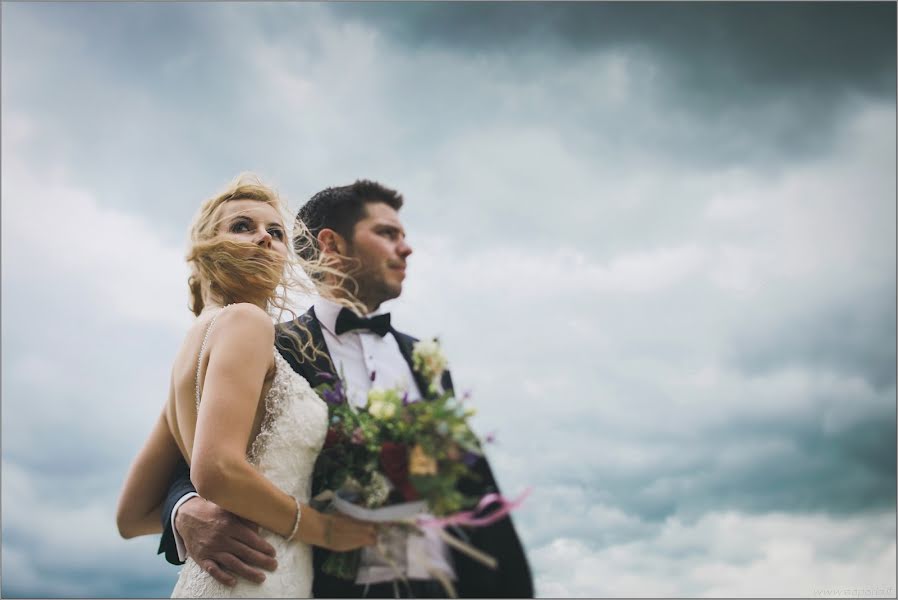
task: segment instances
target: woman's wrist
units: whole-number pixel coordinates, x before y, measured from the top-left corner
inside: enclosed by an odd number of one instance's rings
[[[292,537],[286,536],[287,541],[300,541],[304,543],[316,546],[324,546],[326,537],[330,537],[331,520],[329,516],[313,508],[307,504],[300,504],[301,508],[302,514],[297,525],[296,530]]]
[[[293,541],[299,529],[300,524],[302,517],[302,512],[301,505],[298,499],[294,498],[296,508],[296,512],[294,521],[293,526],[291,530],[285,537],[287,542]]]

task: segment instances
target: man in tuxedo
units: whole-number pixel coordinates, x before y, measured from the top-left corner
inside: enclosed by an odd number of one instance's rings
[[[325,189],[311,198],[296,215],[309,229],[316,244],[310,248],[296,248],[304,254],[320,252],[334,259],[338,269],[352,277],[341,281],[368,310],[363,317],[330,300],[318,298],[310,309],[293,322],[278,324],[276,345],[290,365],[314,387],[338,373],[345,379],[349,401],[362,405],[372,384],[385,389],[399,384],[407,389],[411,400],[428,398],[428,386],[424,377],[413,368],[412,347],[416,339],[393,328],[389,314],[379,310],[383,302],[400,296],[410,249],[398,213],[404,201],[399,193],[372,181],[360,180],[350,185]],[[221,583],[232,585],[238,575],[255,581],[265,577],[261,569],[273,570],[277,566],[273,548],[258,536],[256,527],[196,495],[185,463],[173,478],[163,514],[164,531],[159,549],[173,565],[182,563],[188,554]],[[452,549],[450,563],[456,578],[455,586],[459,597],[533,597],[533,586],[529,566],[510,517],[506,516],[489,526],[465,530],[469,543],[498,560],[495,571]],[[396,593],[418,597],[445,597],[446,591],[434,580],[411,580],[409,587],[385,582],[364,587],[323,573],[321,567],[328,551],[315,547],[313,591],[314,597],[394,597]],[[474,465],[478,480],[466,480],[460,487],[464,494],[480,496],[499,490],[485,456]],[[305,360],[296,345],[296,334],[303,344],[308,338],[298,321],[310,332],[312,344],[321,351],[315,361]],[[442,381],[444,389],[453,389],[448,371]]]

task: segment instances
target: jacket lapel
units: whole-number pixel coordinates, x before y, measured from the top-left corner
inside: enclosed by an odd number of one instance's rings
[[[294,370],[308,380],[312,388],[328,381],[327,376],[336,377],[334,366],[322,333],[320,324],[315,314],[313,306],[308,311],[292,322],[279,324],[277,328],[276,343],[278,349]],[[319,351],[312,362],[301,354],[300,348],[308,339],[309,334],[314,348]],[[289,331],[299,337],[300,344],[297,346],[297,340],[287,333]],[[299,327],[298,323],[307,327],[308,333]]]

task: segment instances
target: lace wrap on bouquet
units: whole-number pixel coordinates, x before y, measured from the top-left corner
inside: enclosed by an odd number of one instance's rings
[[[326,405],[311,388],[306,380],[294,372],[278,351],[274,350],[276,372],[270,389],[265,398],[265,412],[261,429],[248,454],[248,459],[260,472],[280,489],[306,503],[310,500],[312,471],[326,435],[328,414]],[[266,581],[258,584],[239,578],[236,587],[228,587],[219,583],[188,557],[171,597],[293,597],[310,597],[313,575],[311,547],[298,541],[288,543],[278,534],[262,529],[260,533],[276,550],[278,567],[273,573],[266,573]]]

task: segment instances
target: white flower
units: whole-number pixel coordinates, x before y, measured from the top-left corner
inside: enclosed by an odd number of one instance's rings
[[[413,347],[413,362],[415,369],[419,371],[428,381],[430,385],[431,391],[435,391],[447,366],[447,360],[442,352],[437,339],[431,340],[422,340],[415,343]]]
[[[368,403],[369,407],[375,403],[381,403],[385,401],[387,397],[387,391],[379,388],[374,388],[368,391]]]
[[[377,419],[383,420],[392,418],[396,413],[397,408],[395,403],[390,400],[386,391],[377,389],[372,389],[368,395],[368,412]]]
[[[386,501],[393,486],[385,476],[378,471],[374,471],[371,475],[371,479],[369,484],[365,489],[365,503],[368,508],[376,508],[382,506]]]

